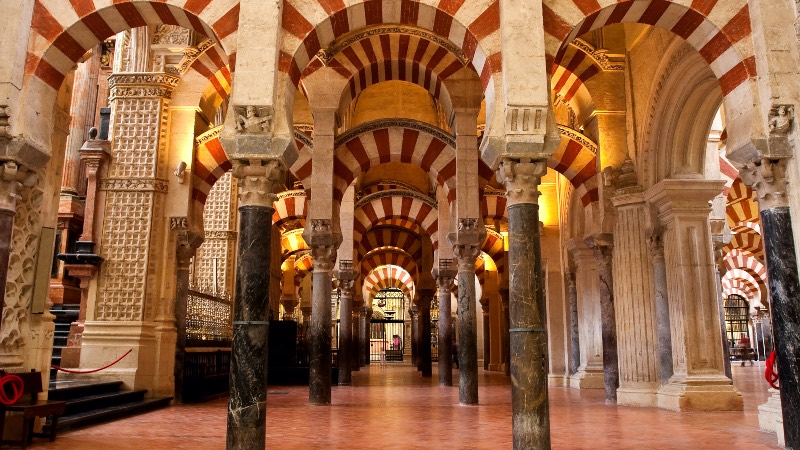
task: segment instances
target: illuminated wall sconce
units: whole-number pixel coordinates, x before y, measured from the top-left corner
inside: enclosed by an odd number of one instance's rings
[[[180,161],[174,174],[178,180],[179,185],[184,183],[184,176],[185,178],[187,164],[183,161]]]

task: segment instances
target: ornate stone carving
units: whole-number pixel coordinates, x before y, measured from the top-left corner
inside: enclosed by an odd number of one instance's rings
[[[655,234],[657,235],[652,235],[647,238],[647,243],[651,256],[655,260],[664,260],[664,251],[663,240],[660,234]]]
[[[100,62],[101,67],[106,68],[110,68],[113,62],[113,54],[115,46],[115,40],[107,40],[102,43]]]
[[[12,114],[11,107],[8,105],[4,105],[0,104],[0,138],[4,138],[9,139],[12,137],[11,124],[10,118]]]
[[[595,47],[583,40],[579,38],[574,41],[571,44],[585,52],[588,55],[604,70],[609,71],[619,71],[624,70],[624,64],[614,62],[613,64],[609,59],[608,54],[608,50],[604,49],[595,49]]]
[[[272,208],[272,204],[277,198],[276,193],[284,183],[286,170],[284,164],[279,159],[271,159],[267,160],[234,160],[232,173],[239,183],[239,206],[260,206]]]
[[[760,162],[750,163],[741,168],[739,173],[742,180],[745,184],[753,188],[756,192],[760,210],[765,210],[780,207],[789,207],[787,194],[788,186],[788,182],[786,174],[786,166],[788,159],[762,159]]]
[[[312,233],[330,233],[332,230],[332,221],[328,219],[310,219],[310,228]]]
[[[478,222],[478,218],[462,218],[458,220],[457,228],[459,232],[479,232]]]
[[[0,209],[11,211],[16,213],[16,207],[19,196],[19,188],[23,186],[26,187],[33,187],[37,180],[37,176],[35,172],[29,171],[24,168],[13,161],[0,162]]]
[[[474,272],[475,266],[475,259],[480,255],[480,245],[476,244],[456,243],[453,246],[453,252],[458,264],[458,272],[470,271]]]
[[[573,129],[563,125],[558,125],[559,131],[561,135],[580,143],[586,148],[590,150],[592,153],[597,154],[598,148],[596,143],[584,135]]]
[[[177,263],[179,267],[186,267],[190,264],[191,258],[195,256],[197,250],[202,242],[202,238],[195,233],[185,230],[177,231],[176,242],[176,251]]]
[[[171,98],[172,93],[179,83],[180,78],[174,74],[160,73],[115,73],[109,76],[110,101],[120,97],[127,98],[149,98],[166,99]]]
[[[169,184],[167,180],[159,179],[133,178],[112,178],[101,180],[99,184],[98,189],[102,191],[150,192],[167,193]]]
[[[432,274],[435,279],[438,289],[442,292],[448,292],[452,289],[456,272],[455,270],[448,268],[446,269],[442,268],[432,270]]]
[[[169,217],[170,225],[170,230],[183,230],[189,228],[188,223],[188,217]]]
[[[205,240],[235,240],[237,236],[237,232],[235,231],[211,230],[205,232]]]
[[[313,260],[313,272],[330,272],[333,268],[337,256],[338,244],[331,244],[327,245],[323,244],[311,245],[311,253]]]
[[[236,128],[240,133],[257,134],[268,134],[272,129],[272,119],[273,115],[272,108],[268,106],[261,106],[249,105],[245,106],[237,105],[234,108]]]
[[[197,47],[189,47],[183,50],[183,57],[179,63],[175,67],[176,71],[181,74],[185,74],[199,57],[216,44],[210,39],[206,39],[197,45]]]
[[[770,109],[769,118],[769,131],[771,136],[781,136],[788,135],[791,130],[793,121],[794,111],[793,106],[789,105],[777,105]]]
[[[152,45],[168,45],[187,46],[191,45],[191,30],[175,25],[161,24],[156,27],[152,41]]]
[[[538,187],[542,177],[546,172],[547,166],[545,160],[527,161],[521,161],[517,159],[504,158],[501,162],[497,170],[497,180],[506,186],[506,195],[509,206],[526,203],[538,204],[538,198],[540,194]]]
[[[547,106],[531,105],[508,105],[506,113],[506,134],[533,134],[544,135],[547,121]]]

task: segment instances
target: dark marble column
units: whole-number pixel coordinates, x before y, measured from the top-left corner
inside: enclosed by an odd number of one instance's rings
[[[331,298],[332,270],[337,256],[336,252],[341,242],[341,236],[332,232],[332,221],[328,219],[311,219],[311,226],[306,228],[303,234],[304,239],[311,249],[313,260],[312,287],[312,310],[309,341],[310,347],[309,400],[312,404],[321,405],[331,404],[332,365],[331,338]]]
[[[409,312],[411,323],[411,334],[412,364],[419,372],[421,369],[419,354],[419,306],[413,303],[409,308]]]
[[[673,361],[670,317],[667,288],[667,276],[664,255],[663,243],[660,234],[656,234],[647,239],[650,250],[653,270],[653,281],[655,293],[655,308],[659,356],[659,367],[660,381],[662,385],[666,384],[673,375]]]
[[[509,331],[510,327],[510,311],[509,313],[510,306],[509,289],[500,289],[499,292],[502,304],[502,325],[501,329],[503,346],[503,357],[504,373],[507,377],[511,375],[511,356],[510,333]]]
[[[340,298],[339,348],[338,359],[338,369],[339,375],[338,384],[345,386],[351,384],[351,352],[353,344],[352,322],[353,290],[357,274],[352,269],[352,261],[349,261],[349,268],[345,268],[346,261],[342,260],[340,263],[340,269],[337,274],[337,278],[339,282]]]
[[[458,343],[457,347],[459,366],[459,399],[461,404],[466,405],[478,404],[478,366],[477,343],[477,307],[475,271],[475,261],[480,253],[480,246],[485,238],[485,232],[479,224],[478,219],[460,218],[458,222],[458,231],[449,235],[449,239],[453,245],[453,252],[458,265],[458,296],[457,325]]]
[[[362,338],[361,347],[359,353],[359,361],[362,366],[368,366],[370,363],[370,356],[369,352],[371,335],[370,337],[370,325],[372,314],[372,309],[368,306],[364,306],[360,317],[359,324],[360,329],[359,333]]]
[[[249,161],[234,161],[233,174],[239,181],[239,223],[236,282],[234,306],[232,349],[230,367],[230,395],[228,405],[227,430],[227,449],[265,449],[268,332],[269,320],[269,279],[271,256],[271,234],[274,192],[285,176],[281,161]]]
[[[431,306],[435,290],[429,289],[419,289],[419,315],[418,322],[419,338],[418,357],[420,365],[419,366],[423,377],[432,377],[431,333]]]
[[[545,301],[541,265],[541,248],[538,209],[538,187],[542,175],[546,173],[546,161],[522,162],[511,159],[504,159],[499,166],[497,177],[506,187],[508,202],[508,220],[509,242],[508,260],[510,301],[509,300],[511,359],[513,442],[514,449],[550,449],[550,442],[548,387],[548,356]]]
[[[483,347],[483,356],[484,362],[483,364],[484,370],[489,370],[489,365],[491,352],[490,323],[489,300],[488,298],[482,298],[480,302],[482,313]]]
[[[787,194],[789,188],[785,173],[787,160],[763,160],[759,163],[746,165],[740,172],[742,180],[755,189],[758,197],[763,234],[767,271],[767,278],[775,347],[777,355],[781,404],[786,449],[800,449],[800,300],[800,282],[793,235],[792,221]]]
[[[577,294],[576,277],[574,272],[569,272],[566,277],[568,302],[569,306],[570,322],[570,375],[577,373],[580,363],[580,338],[578,320],[578,303]]]
[[[612,260],[612,244],[604,237],[590,239],[592,242],[586,244],[593,247],[599,270],[602,338],[603,349],[604,385],[606,403],[617,403],[617,390],[619,386],[619,369],[617,349],[616,316],[615,311],[613,289]]]
[[[363,312],[363,301],[355,301],[354,297],[353,308],[352,330],[353,338],[351,349],[351,367],[352,371],[360,371],[361,364],[360,359],[361,348],[363,347],[363,335],[361,335],[361,323]]]
[[[452,322],[451,299],[451,288],[454,282],[455,275],[455,271],[450,268],[452,264],[452,260],[448,259],[446,260],[440,260],[440,268],[436,270],[433,275],[437,281],[438,309],[439,314],[438,323],[437,343],[438,345],[438,372],[439,384],[442,386],[452,386],[453,348],[453,339],[454,341]]]

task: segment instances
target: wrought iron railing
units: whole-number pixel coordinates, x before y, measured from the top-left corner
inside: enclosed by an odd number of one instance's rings
[[[229,345],[232,338],[232,313],[230,297],[226,294],[214,294],[195,289],[190,289],[188,298],[186,326],[187,341],[190,345],[197,344]]]

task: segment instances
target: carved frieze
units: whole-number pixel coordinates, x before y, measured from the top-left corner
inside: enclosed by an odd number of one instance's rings
[[[234,108],[236,130],[241,133],[254,134],[268,134],[272,129],[273,112],[271,106],[243,105],[235,105]]]
[[[118,191],[141,192],[151,192],[168,193],[168,181],[162,179],[112,178],[100,180],[98,189],[102,191]]]
[[[592,58],[603,70],[610,71],[619,71],[624,70],[624,64],[617,62],[609,61],[608,50],[604,49],[597,49],[587,42],[579,38],[574,41],[570,44],[580,49]]]
[[[174,74],[162,73],[115,73],[109,77],[110,101],[120,97],[125,98],[171,98],[172,93],[179,83],[180,78]]]
[[[153,35],[152,44],[155,45],[166,45],[187,46],[191,45],[191,30],[176,25],[162,24],[157,26]]]
[[[232,241],[237,238],[237,231],[213,230],[205,231],[205,236],[206,240],[227,240]]]
[[[561,135],[579,143],[592,152],[592,153],[597,154],[598,149],[597,144],[590,139],[584,135],[575,130],[565,126],[559,124],[559,131]]]
[[[793,107],[790,105],[777,105],[770,109],[769,118],[769,131],[771,136],[783,136],[788,135],[791,130],[793,121],[794,111]]]

